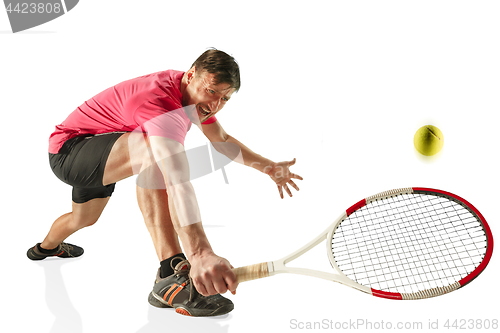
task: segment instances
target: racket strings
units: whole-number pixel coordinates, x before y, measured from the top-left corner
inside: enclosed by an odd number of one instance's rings
[[[482,225],[473,213],[459,204],[443,197],[421,194],[406,194],[372,202],[355,212],[339,225],[332,239],[332,249],[337,265],[348,277],[361,284],[379,290],[404,293],[415,293],[424,290],[451,285],[465,276],[477,267],[485,256],[487,240]]]

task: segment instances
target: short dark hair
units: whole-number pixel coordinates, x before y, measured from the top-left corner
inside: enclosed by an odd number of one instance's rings
[[[215,49],[209,49],[202,54],[193,64],[192,67],[195,67],[197,71],[203,72],[204,71],[215,75],[216,84],[222,83],[226,83],[228,84],[237,91],[239,90],[241,85],[239,67],[236,61],[233,57],[222,51]]]

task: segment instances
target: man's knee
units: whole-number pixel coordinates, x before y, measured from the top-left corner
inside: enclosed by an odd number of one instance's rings
[[[96,223],[102,213],[110,198],[109,196],[105,198],[97,198],[86,202],[82,204],[73,203],[72,222],[76,229],[79,229],[90,226]]]

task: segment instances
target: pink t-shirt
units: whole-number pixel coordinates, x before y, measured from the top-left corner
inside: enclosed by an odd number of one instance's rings
[[[168,70],[154,73],[125,81],[105,90],[84,103],[69,115],[56,129],[49,138],[49,152],[54,154],[58,153],[64,142],[76,136],[85,135],[91,135],[114,132],[130,132],[139,130],[151,136],[158,136],[167,137],[184,144],[184,139],[192,124],[183,109],[180,88],[181,82],[184,72]],[[213,116],[203,123],[210,124],[215,122],[217,118]]]

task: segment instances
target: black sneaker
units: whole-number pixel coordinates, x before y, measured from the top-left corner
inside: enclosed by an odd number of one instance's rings
[[[37,244],[33,247],[28,250],[27,253],[28,258],[32,260],[42,260],[48,257],[56,256],[62,258],[70,258],[77,257],[81,256],[84,252],[83,248],[78,246],[63,242],[52,252],[47,254],[41,252],[39,247],[40,243]]]
[[[176,312],[183,315],[201,317],[222,315],[228,313],[234,309],[234,305],[231,300],[224,297],[219,294],[206,297],[201,295],[196,291],[189,275],[190,265],[187,260],[183,260],[174,267],[174,274],[165,278],[160,278],[160,271],[158,270],[157,276],[153,290],[149,295],[148,300],[151,305],[162,308],[175,308]]]

